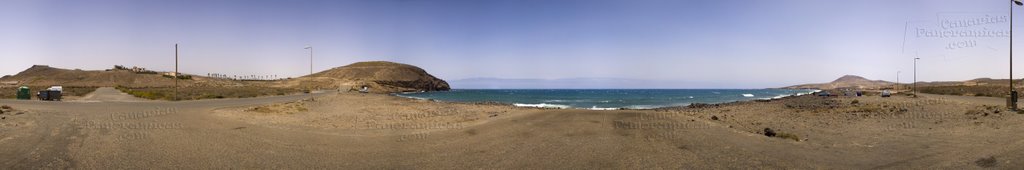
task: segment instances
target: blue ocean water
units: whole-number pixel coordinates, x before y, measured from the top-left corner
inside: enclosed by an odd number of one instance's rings
[[[794,89],[457,89],[448,91],[396,94],[399,96],[422,99],[431,99],[443,101],[462,102],[496,102],[512,104],[524,107],[570,108],[604,110],[619,108],[643,109],[678,106],[684,106],[694,103],[723,103],[727,102],[777,98],[792,95],[812,94],[813,90]]]

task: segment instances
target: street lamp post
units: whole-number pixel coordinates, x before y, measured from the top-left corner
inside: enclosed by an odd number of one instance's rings
[[[303,49],[309,49],[310,53],[310,74],[313,74],[313,47],[309,45],[308,45]]]
[[[178,45],[176,42],[175,47],[175,70],[173,74],[173,78],[175,82],[174,92],[173,99],[171,99],[175,101],[177,100],[178,88],[178,64],[179,66],[178,61]]]
[[[913,97],[917,98],[917,91],[916,84],[917,86],[916,73],[916,66],[917,60],[921,59],[919,58],[914,58],[914,78],[913,93]]]
[[[1013,0],[1009,10],[1010,12],[1010,43],[1010,47],[1009,54],[1010,52],[1009,63],[1010,68],[1009,79],[1009,84],[1010,92],[1009,96],[1007,100],[1007,107],[1012,111],[1017,110],[1017,93],[1014,88],[1012,65],[1013,67],[1012,58],[1012,54],[1013,48],[1012,44],[1013,32],[1013,5],[1024,6],[1024,2],[1021,2],[1021,0]]]
[[[310,53],[310,73],[308,74],[312,75],[313,73],[313,47],[311,45],[307,45],[304,49],[309,49]]]
[[[909,28],[909,21],[906,21],[905,23],[905,27],[903,33],[903,40],[901,44],[901,56],[905,55],[905,46],[907,29]],[[899,75],[900,71],[897,71],[897,78],[896,89],[896,93],[899,93]],[[914,96],[916,97],[916,58],[915,61],[915,92]]]

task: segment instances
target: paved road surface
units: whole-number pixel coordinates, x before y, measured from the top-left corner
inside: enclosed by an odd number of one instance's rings
[[[101,88],[75,102],[0,100],[0,104],[9,105],[20,110],[30,110],[23,115],[5,114],[0,130],[0,169],[63,169],[67,168],[106,169],[113,167],[139,169],[152,167],[200,169],[204,167],[229,167],[251,159],[254,153],[240,154],[236,152],[260,152],[259,143],[243,137],[243,132],[234,129],[247,126],[240,122],[222,121],[209,115],[214,108],[254,105],[304,99],[323,94],[308,94],[270,97],[176,102],[156,101],[147,101],[129,96],[112,88]],[[226,159],[210,162],[167,162],[174,160],[185,160],[221,154]],[[241,146],[239,150],[226,150],[224,145]],[[221,141],[227,138],[242,139],[230,141]]]
[[[110,87],[100,87],[102,88],[97,88],[94,92],[87,94],[80,98],[79,99],[71,100],[71,102],[146,102],[149,100],[134,97],[124,93],[114,88]]]

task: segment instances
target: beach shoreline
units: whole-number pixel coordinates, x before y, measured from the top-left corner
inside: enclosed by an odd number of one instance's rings
[[[393,119],[383,118],[362,120],[395,124],[423,122],[467,123],[459,128],[439,128],[407,127],[388,130],[374,129],[376,134],[410,135],[459,133],[468,140],[483,131],[494,131],[495,126],[522,126],[525,121],[556,121],[560,124],[575,124],[542,129],[573,134],[570,129],[589,128],[604,129],[582,133],[606,134],[635,142],[677,143],[680,147],[708,152],[712,155],[740,159],[760,158],[692,147],[737,147],[767,153],[789,155],[799,159],[791,160],[766,159],[781,167],[841,167],[862,168],[879,167],[897,158],[918,157],[924,150],[906,146],[911,145],[937,146],[949,144],[970,142],[979,137],[986,138],[1008,133],[1008,129],[1024,129],[1015,123],[1024,121],[996,107],[997,98],[958,98],[954,96],[927,95],[917,98],[898,96],[884,98],[877,96],[822,96],[808,95],[756,101],[744,101],[651,109],[602,111],[597,110],[515,107],[507,104],[483,103],[440,102],[412,99],[390,95],[372,96],[409,106],[411,119]],[[977,158],[960,158],[967,155],[935,155],[892,166],[907,167],[922,162],[932,162],[937,167],[971,167],[977,159],[992,157],[1019,158],[1007,152],[992,152],[986,148],[984,152],[970,152]],[[416,113],[434,113],[437,108],[447,108],[455,114],[419,119]],[[707,165],[736,164],[728,167],[761,166],[730,161],[710,161]],[[512,132],[492,132],[492,140],[515,139]],[[475,115],[475,119],[457,120],[443,117],[454,115]],[[550,139],[581,140],[589,138],[573,138],[566,136],[551,136]],[[769,137],[764,133],[766,128],[772,129],[777,136]],[[328,101],[346,100],[348,94],[341,94],[339,99],[322,99]],[[923,140],[902,144],[890,143],[903,140]],[[825,148],[843,152],[839,153],[821,152]],[[706,141],[686,141],[695,137]],[[730,141],[719,145],[710,141]],[[1015,141],[1018,137],[1006,137],[1008,141]],[[960,149],[979,149],[968,146]],[[371,114],[378,111],[366,110]],[[898,154],[891,151],[905,151]],[[355,128],[347,130],[366,130]]]
[[[0,157],[21,161],[0,163],[4,167],[34,167],[52,159],[31,160],[18,156],[35,152],[69,161],[52,167],[89,168],[135,166],[192,168],[209,167],[268,166],[298,168],[326,167],[365,168],[441,167],[512,168],[691,168],[745,168],[764,167],[787,168],[936,168],[1021,167],[1024,162],[1010,161],[1024,159],[1018,152],[1024,151],[1023,136],[1009,135],[1024,129],[1024,119],[999,107],[1000,98],[931,95],[923,94],[916,98],[898,95],[892,97],[866,96],[825,96],[807,95],[760,101],[747,101],[640,110],[595,110],[524,108],[505,104],[441,102],[412,99],[390,95],[343,92],[190,102],[69,102],[65,104],[50,102],[0,100],[16,110],[5,112],[1,127],[7,127],[10,133],[0,134]],[[33,146],[64,146],[75,142],[69,150],[32,150]],[[31,141],[51,134],[60,137],[42,141]],[[263,154],[248,154],[255,150],[265,150]],[[109,108],[121,111],[110,115]],[[158,149],[183,147],[195,149]],[[97,151],[106,155],[96,158]],[[194,155],[186,157],[168,155]]]
[[[725,100],[718,102],[689,102],[680,104],[660,105],[629,105],[618,107],[599,107],[595,106],[587,107],[579,107],[569,106],[573,103],[558,103],[564,100],[549,99],[544,101],[550,101],[556,103],[539,102],[541,103],[521,102],[516,102],[488,101],[484,100],[480,101],[452,101],[441,99],[422,96],[411,96],[416,94],[425,93],[423,92],[392,93],[388,94],[393,96],[421,100],[443,102],[466,103],[470,104],[475,103],[510,105],[518,107],[531,108],[562,109],[602,110],[652,110],[661,108],[682,107],[686,107],[692,105],[719,104],[723,104],[748,101],[764,101],[777,100],[792,97],[814,94],[821,91],[816,89],[802,89],[808,92],[795,92],[788,94],[783,94],[767,97],[753,98],[753,94],[741,94],[745,97],[731,100]],[[567,90],[574,91],[580,89],[529,89],[532,90],[542,90],[546,91],[559,90]],[[627,100],[633,99],[626,99],[608,98],[603,101],[616,100],[620,101]],[[600,89],[603,90],[642,90],[640,89]],[[693,90],[691,89],[656,89],[659,90]],[[752,90],[750,89],[719,89],[722,90]],[[449,92],[430,92],[433,93],[451,93]],[[479,91],[484,89],[469,89]],[[693,95],[688,97],[693,100]],[[467,90],[465,89],[455,89],[458,90]],[[710,96],[714,98],[719,96]],[[590,90],[597,90],[595,89],[587,89]],[[562,96],[556,98],[564,97]]]

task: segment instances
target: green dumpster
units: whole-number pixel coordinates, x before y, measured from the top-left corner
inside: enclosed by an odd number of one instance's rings
[[[24,100],[30,100],[31,98],[30,91],[29,87],[25,86],[22,86],[18,89],[17,94],[17,99]]]

